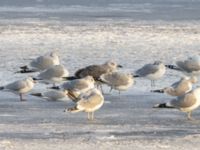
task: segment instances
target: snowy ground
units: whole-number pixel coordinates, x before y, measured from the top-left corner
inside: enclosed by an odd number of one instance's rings
[[[85,113],[72,114],[63,112],[64,108],[73,105],[69,102],[48,102],[43,99],[27,96],[27,102],[20,102],[18,96],[11,93],[0,92],[1,99],[0,104],[0,149],[10,149],[17,150],[28,149],[32,150],[41,149],[47,150],[54,149],[92,149],[96,148],[101,149],[137,149],[141,150],[146,149],[199,149],[200,143],[200,110],[194,111],[194,118],[198,121],[187,121],[185,114],[175,110],[165,110],[151,109],[154,104],[170,100],[172,97],[161,94],[150,93],[151,88],[149,80],[138,79],[133,87],[119,96],[117,92],[105,95],[106,102],[102,108],[95,113],[96,118],[95,121],[87,121]],[[94,63],[99,64],[109,59],[114,59],[124,66],[124,71],[132,72],[144,64],[157,60],[162,60],[165,64],[172,63],[176,60],[199,54],[200,40],[200,22],[194,22],[190,23],[184,22],[173,22],[169,23],[163,22],[135,22],[131,23],[121,22],[111,22],[90,23],[92,22],[73,23],[64,25],[59,23],[52,24],[43,22],[39,24],[35,23],[20,25],[12,24],[8,26],[3,24],[0,27],[0,80],[2,85],[27,76],[13,73],[18,70],[18,67],[29,62],[31,58],[52,50],[58,50],[60,54],[62,61],[69,70],[72,75],[78,68]],[[180,73],[168,70],[164,78],[157,83],[155,88],[160,88],[166,86],[179,79]],[[45,90],[44,86],[38,84],[33,91]]]
[[[114,4],[115,0],[106,1],[98,1],[98,3],[90,5],[92,0],[87,1],[88,6],[82,5],[82,1],[77,1],[82,6],[76,6],[73,1],[67,1],[74,4],[72,6],[62,7],[63,1],[59,1],[60,5],[58,8],[54,6],[55,1],[51,0],[37,0],[27,4],[25,0],[15,0],[16,3],[12,6],[13,0],[10,0],[0,3],[0,85],[4,85],[15,80],[24,78],[28,75],[15,74],[19,67],[27,63],[33,58],[50,51],[57,50],[60,54],[62,62],[72,75],[78,68],[93,64],[100,64],[110,59],[115,60],[124,66],[123,71],[132,72],[147,63],[150,63],[156,60],[161,60],[166,64],[173,63],[177,60],[200,54],[200,23],[198,20],[199,16],[193,14],[199,14],[199,2],[194,0],[190,3],[185,0],[178,0],[174,1],[168,0],[164,3],[160,0],[149,3],[147,0],[130,2],[126,0],[124,4]],[[0,92],[0,150],[27,150],[36,150],[41,149],[45,150],[88,149],[133,149],[142,150],[151,149],[155,150],[160,149],[180,150],[199,149],[200,143],[200,113],[199,109],[193,112],[193,116],[197,121],[187,121],[185,114],[176,110],[161,110],[152,108],[156,103],[169,101],[172,97],[162,94],[151,93],[150,81],[143,79],[137,79],[135,85],[120,96],[115,91],[110,94],[105,95],[105,103],[101,109],[95,113],[96,118],[95,121],[87,121],[85,113],[72,114],[63,112],[65,107],[69,107],[73,104],[69,102],[50,102],[27,95],[27,102],[20,102],[19,97],[11,93]],[[153,89],[165,87],[178,80],[182,74],[178,72],[167,70],[166,76],[155,84],[157,85]],[[44,85],[37,84],[33,91],[41,92],[46,90]],[[47,3],[51,7],[44,7]],[[37,5],[32,8],[32,3]],[[24,2],[22,8],[20,2]],[[104,87],[107,93],[108,89]]]

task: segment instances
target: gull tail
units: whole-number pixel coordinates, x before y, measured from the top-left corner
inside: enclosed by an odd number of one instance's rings
[[[159,89],[157,90],[151,90],[151,92],[158,93],[164,93],[164,90],[163,89]]]
[[[152,107],[154,108],[176,108],[172,106],[168,103],[160,103],[162,104],[157,104]]]
[[[40,97],[42,97],[42,93],[32,93],[29,95]]]

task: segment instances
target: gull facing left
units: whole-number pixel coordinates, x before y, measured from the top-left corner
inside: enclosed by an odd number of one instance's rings
[[[20,101],[25,101],[25,98],[24,100],[22,96],[24,96],[22,95],[32,90],[34,86],[35,82],[31,77],[28,77],[28,78],[21,80],[16,81],[7,85],[0,87],[0,90],[10,91],[14,93],[19,94],[20,98]]]

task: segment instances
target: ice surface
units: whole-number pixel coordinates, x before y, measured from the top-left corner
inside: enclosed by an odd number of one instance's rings
[[[59,0],[59,6],[55,6],[53,0],[37,0],[33,1],[15,0],[15,2],[8,0],[0,3],[0,85],[4,85],[8,83],[28,76],[14,73],[19,67],[28,64],[30,60],[40,55],[56,49],[60,54],[62,62],[69,71],[71,75],[79,68],[92,64],[100,64],[110,59],[114,59],[125,67],[121,70],[132,73],[145,64],[160,60],[167,64],[173,64],[177,60],[200,54],[200,23],[198,20],[198,13],[199,1],[192,1],[189,3],[185,0],[172,1],[168,0],[163,3],[160,1],[133,1],[134,3],[127,0],[123,1],[97,1],[97,4],[90,4],[91,0],[87,0],[86,4],[80,1],[63,1]],[[73,103],[67,102],[50,102],[28,95],[26,96],[27,102],[19,102],[19,96],[12,93],[4,92],[0,92],[0,149],[6,149],[21,150],[25,149],[36,150],[41,149],[45,150],[56,149],[62,150],[71,149],[136,149],[140,150],[151,149],[168,149],[172,150],[183,149],[199,149],[200,144],[200,113],[199,109],[195,110],[193,114],[195,121],[187,121],[185,114],[177,110],[167,109],[160,110],[151,108],[157,103],[169,101],[172,97],[162,94],[151,93],[150,81],[145,79],[136,79],[136,84],[130,89],[119,96],[117,91],[108,94],[109,89],[104,85],[105,95],[105,103],[101,109],[95,113],[96,120],[92,122],[86,120],[88,114],[82,113],[72,114],[63,112],[65,108],[73,105]],[[152,89],[163,88],[178,80],[183,75],[179,72],[168,70],[163,79],[156,82],[156,86]],[[33,92],[44,92],[47,85],[38,84],[33,90]],[[171,10],[167,15],[166,10]],[[18,2],[23,2],[20,6]],[[37,74],[28,74],[33,76]]]

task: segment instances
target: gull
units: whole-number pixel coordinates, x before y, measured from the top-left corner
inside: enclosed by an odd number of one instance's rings
[[[71,81],[68,81],[64,83],[61,85],[61,89],[67,90],[68,91],[68,95],[70,99],[71,98],[74,101],[76,101],[76,98],[83,93],[87,92],[89,90],[94,88],[94,86],[95,82],[93,77],[91,76],[87,76],[85,77],[80,79],[76,79]]]
[[[80,69],[79,70],[75,72],[75,76],[73,77],[69,77],[68,79],[72,78],[73,79],[82,78],[89,75],[90,76],[92,76],[95,80],[95,81],[99,79],[101,75],[107,73],[116,71],[118,67],[121,68],[122,66],[117,64],[117,63],[111,60],[112,61],[108,61],[101,65],[91,65],[84,68]]]
[[[53,84],[54,87],[56,83],[61,83],[59,82],[65,81],[65,76],[66,78],[69,74],[68,70],[67,69],[66,70],[64,66],[60,65],[55,65],[47,69],[42,72],[35,78],[33,79],[38,80],[40,80],[45,83],[49,83]]]
[[[133,75],[128,73],[117,72],[114,72],[110,73],[104,74],[100,76],[100,80],[104,83],[111,87],[111,90],[114,89],[119,91],[119,95],[120,93],[120,91],[125,91],[126,90],[132,86],[134,82]]]
[[[189,57],[185,60],[181,61],[176,61],[176,65],[178,66],[172,65],[166,65],[167,68],[168,66],[168,68],[181,71],[185,74],[189,76],[196,76],[200,75],[200,56],[192,56],[194,57]]]
[[[147,64],[145,65],[134,73],[137,74],[133,76],[136,77],[144,77],[150,80],[151,80],[151,86],[155,86],[155,80],[157,80],[161,78],[162,78],[166,71],[165,65],[160,61],[156,61],[152,64]]]
[[[78,99],[78,101],[74,107],[66,109],[65,111],[68,111],[73,113],[83,111],[88,113],[88,120],[93,120],[94,118],[94,112],[100,108],[100,106],[101,108],[104,102],[104,98],[102,94],[98,89],[95,88],[90,90],[85,93],[81,94]]]
[[[186,112],[187,114],[188,121],[189,120],[193,119],[191,117],[192,111],[198,108],[200,104],[200,87],[199,87],[195,89],[185,94],[186,95],[179,96],[175,99],[174,99],[167,103],[158,104],[153,107],[156,108],[176,108],[183,112]]]
[[[28,77],[28,78],[21,80],[16,81],[7,85],[0,87],[0,90],[10,91],[14,93],[19,94],[20,98],[20,101],[25,101],[25,99],[23,99],[22,95],[32,90],[34,86],[35,82],[31,77]]]
[[[198,81],[196,77],[192,76],[193,77],[183,77],[177,82],[176,82],[169,87],[165,87],[165,88],[158,90],[154,90],[151,92],[166,93],[172,96],[180,96],[185,94],[192,90],[192,85]]]
[[[51,91],[47,91],[43,93],[31,93],[31,95],[44,98],[45,99],[52,101],[65,101],[69,100],[67,98],[68,91],[66,90],[62,91],[58,90],[49,90]]]
[[[59,65],[60,63],[59,58],[56,52],[52,52],[49,54],[45,54],[47,55],[37,57],[36,59],[32,60],[28,66],[24,66],[20,67],[21,69],[21,70],[17,72],[20,73],[24,73],[33,72],[42,71],[51,67],[55,65]]]

